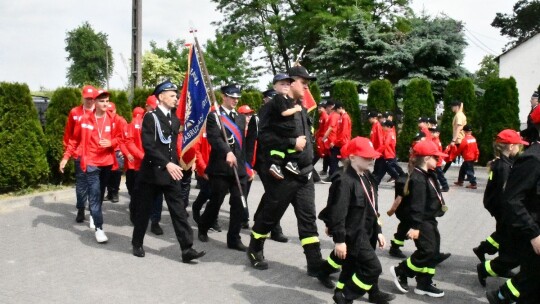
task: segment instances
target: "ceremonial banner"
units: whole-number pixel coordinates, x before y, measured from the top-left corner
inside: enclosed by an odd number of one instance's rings
[[[302,104],[307,110],[309,112],[317,108],[317,106],[316,102],[313,97],[309,89],[310,88],[305,88],[304,95],[304,97],[302,101]]]
[[[192,45],[190,48],[188,63],[188,71],[185,78],[179,103],[177,110],[177,114],[182,124],[183,133],[181,145],[180,165],[183,169],[187,169],[191,168],[195,160],[195,153],[194,146],[198,140],[210,109],[210,100],[208,96],[201,69],[197,56],[197,52]]]

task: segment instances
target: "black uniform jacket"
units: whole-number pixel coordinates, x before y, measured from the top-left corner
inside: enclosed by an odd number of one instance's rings
[[[502,202],[504,189],[514,160],[502,155],[492,162],[483,200],[484,207],[489,211],[491,215],[499,219],[501,218],[501,204]]]
[[[520,135],[522,136],[524,140],[530,143],[536,142],[539,138],[539,133],[534,124],[532,121],[531,115],[532,111],[533,113],[534,107],[530,112],[527,118],[527,126],[525,130],[520,131]]]
[[[170,162],[179,165],[177,150],[177,140],[180,127],[180,123],[173,110],[171,113],[171,124],[159,107],[155,111],[145,114],[143,119],[141,136],[143,147],[145,154],[141,164],[140,173],[143,179],[147,183],[164,185],[173,181],[172,177],[166,169],[166,165]],[[170,136],[172,140],[170,144],[166,144],[162,143],[155,125],[155,121],[152,113],[154,113],[158,119],[164,139]]]
[[[215,111],[211,111],[208,116],[206,126],[207,134],[207,138],[211,148],[208,165],[205,172],[209,175],[234,176],[233,168],[226,163],[226,156],[228,152],[232,152],[236,156],[238,168],[237,168],[239,177],[243,177],[246,176],[246,166],[245,168],[246,155],[245,151],[246,145],[245,135],[246,119],[245,115],[241,114],[237,114],[234,121],[240,130],[240,136],[243,142],[242,147],[232,135],[232,133],[227,128],[223,126],[220,118]],[[224,128],[227,136],[227,142],[223,137],[221,128]],[[219,110],[222,115],[227,115],[224,109],[220,106]]]
[[[259,125],[258,150],[265,151],[265,146],[271,146],[283,151],[290,149],[294,149],[296,144],[296,138],[287,138],[279,136],[270,126],[269,120],[271,118],[266,107],[268,107],[268,103],[261,108],[259,115],[260,120]],[[313,143],[311,131],[311,127],[312,123],[306,110],[304,107],[301,112],[296,112],[294,116],[296,124],[296,129],[299,130],[298,134],[306,136],[306,145],[303,150],[304,151],[299,152],[297,164],[301,170],[301,174],[304,175],[311,173],[313,167],[312,162],[314,154],[313,147]],[[269,154],[262,155],[258,153],[257,157],[261,156],[264,157],[263,163],[268,163]]]
[[[395,196],[401,196],[402,198],[401,202],[397,208],[395,212],[397,218],[402,222],[410,222],[410,196],[405,194],[405,186],[409,176],[407,173],[407,175],[401,176],[395,181]]]
[[[372,243],[376,240],[379,233],[381,233],[381,227],[378,222],[378,217],[370,203],[363,187],[360,181],[361,178],[351,166],[346,166],[339,169],[332,177],[332,184],[329,191],[327,206],[319,213],[319,219],[324,221],[335,243],[347,243],[348,251],[354,255],[357,249],[355,245],[366,241]],[[367,172],[363,178],[364,183],[368,192],[371,192],[372,186],[375,196],[375,210],[378,210],[378,191],[375,180],[371,173]]]
[[[427,172],[417,167],[416,166],[411,174],[409,182],[410,211],[411,227],[413,229],[418,229],[424,221],[436,222],[436,217],[441,215],[441,209],[442,205],[439,196],[442,200],[442,196],[435,172],[431,171]]]
[[[510,225],[517,234],[519,238],[528,241],[540,235],[540,143],[535,142],[519,157],[515,161],[509,175],[503,198],[503,220],[505,224]]]

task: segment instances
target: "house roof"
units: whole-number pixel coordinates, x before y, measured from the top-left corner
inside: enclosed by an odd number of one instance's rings
[[[505,51],[494,59],[497,62],[499,62],[500,57],[519,47],[526,42],[531,39],[535,37],[540,35],[540,33],[538,33],[534,35],[530,37],[529,37],[522,41],[518,43],[509,49]]]

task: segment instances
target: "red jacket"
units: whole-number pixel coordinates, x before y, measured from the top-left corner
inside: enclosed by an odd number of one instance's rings
[[[90,114],[93,110],[84,110],[84,109],[83,105],[80,105],[71,109],[68,115],[65,128],[63,140],[63,144],[64,152],[66,151],[68,144],[69,146],[69,141],[73,136],[74,131],[77,123],[82,117],[85,112]],[[77,152],[74,152],[72,156],[73,158],[77,158]]]
[[[437,145],[439,152],[442,152],[443,150],[441,142],[439,137],[432,137],[432,141]],[[439,157],[439,161],[438,159],[436,166],[438,167],[442,167],[443,159],[442,157]]]
[[[479,152],[476,140],[476,138],[469,134],[466,134],[464,138],[462,140],[458,150],[458,156],[460,153],[463,157],[465,161],[478,161],[479,156]]]
[[[384,135],[384,139],[383,144],[376,149],[378,152],[382,154],[382,158],[387,159],[392,159],[396,158],[396,137],[395,132],[393,128],[389,128],[385,131]]]
[[[420,131],[425,134],[425,140],[433,140],[432,134],[431,133],[427,127],[422,127]]]
[[[141,162],[144,156],[144,151],[142,143],[141,135],[142,129],[142,120],[144,113],[144,109],[140,108],[136,108],[133,112],[133,117],[132,122],[128,124],[125,128],[125,146],[127,149],[127,154],[123,152],[126,155],[132,155],[134,159],[134,162],[129,162],[127,158],[123,161],[126,165],[126,169],[132,169],[138,171],[140,168]]]
[[[77,151],[81,159],[81,169],[85,172],[88,165],[97,166],[105,166],[112,165],[114,170],[118,169],[118,164],[114,152],[121,140],[122,134],[122,127],[117,125],[114,113],[106,112],[102,118],[96,120],[95,112],[88,114],[84,114],[75,126],[75,130],[62,159],[70,159]],[[99,146],[100,139],[107,139],[111,141],[111,147],[104,148]]]
[[[199,176],[203,176],[208,164],[211,148],[210,144],[208,143],[206,129],[204,129],[198,141],[194,147],[196,151],[196,171]]]
[[[338,128],[337,133],[336,146],[341,147],[345,145],[350,141],[351,137],[351,133],[352,123],[350,117],[345,111],[344,113],[340,115],[340,118],[338,122]]]
[[[321,111],[319,117],[319,123],[318,128],[315,134],[315,136],[316,138],[323,137],[327,130],[327,121],[329,117],[329,116],[326,111]]]
[[[337,137],[338,125],[340,117],[340,115],[336,112],[332,112],[329,116],[327,122],[326,128],[328,131],[328,128],[332,128],[332,129],[327,138],[327,139],[324,144],[325,144],[325,148],[329,149],[331,146],[331,144],[336,145],[337,141]]]
[[[372,124],[372,127],[370,135],[370,139],[373,145],[374,149],[377,149],[384,144],[384,133],[381,125],[377,120],[376,122]]]

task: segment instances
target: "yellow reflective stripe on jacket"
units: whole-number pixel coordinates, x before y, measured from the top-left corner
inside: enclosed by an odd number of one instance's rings
[[[489,176],[489,180],[492,180],[493,176],[493,171],[490,171]]]
[[[268,238],[270,233],[264,234],[259,234],[254,231],[252,231],[252,234],[255,239],[266,238]]]
[[[372,285],[366,284],[364,283],[360,280],[358,278],[355,273],[352,278],[353,282],[360,288],[364,290],[369,291],[372,287]]]
[[[488,242],[492,245],[497,249],[499,249],[499,243],[494,240],[490,235],[486,240]]]
[[[484,265],[485,265],[485,268],[489,275],[493,277],[497,277],[498,276],[492,269],[490,263],[491,261],[489,260],[487,261],[486,261]]]
[[[336,289],[343,289],[344,287],[344,283],[343,283],[339,281],[336,283]]]
[[[412,270],[416,272],[423,273],[427,273],[433,275],[435,274],[435,269],[433,268],[425,267],[421,268],[416,266],[412,264],[410,256],[407,260],[407,266]]]
[[[342,266],[337,263],[329,256],[327,260],[328,262],[333,268],[338,269]]]
[[[301,240],[301,245],[303,246],[314,243],[318,243],[320,242],[318,238],[319,237],[313,236],[315,237],[308,237]]]
[[[292,154],[292,153],[296,153],[297,151],[294,149],[287,149],[287,153]]]
[[[394,239],[393,238],[392,242],[397,245],[402,246],[406,243],[405,242],[400,240]]]
[[[511,281],[511,279],[510,279],[506,281],[506,284],[508,288],[516,298],[518,298],[520,297],[520,293],[515,287]]]
[[[284,153],[280,151],[275,150],[271,150],[270,153],[271,157],[272,156],[276,155],[282,158],[285,158],[285,153]]]

